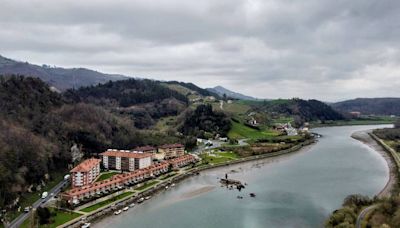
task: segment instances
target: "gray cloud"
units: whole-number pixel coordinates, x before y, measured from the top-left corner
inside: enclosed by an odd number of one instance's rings
[[[157,1],[153,0],[133,1],[73,1],[65,0],[53,1],[3,0],[0,10],[0,54],[25,61],[69,67],[82,66],[110,73],[118,73],[157,79],[190,81],[204,87],[222,85],[239,92],[264,98],[292,97],[314,98],[331,101],[355,97],[390,96],[399,96],[400,76],[400,2],[395,0],[374,1],[370,0],[337,1],[305,0],[292,1],[286,0],[253,0]]]

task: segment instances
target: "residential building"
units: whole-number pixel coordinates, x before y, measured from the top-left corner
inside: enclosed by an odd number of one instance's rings
[[[146,145],[148,146],[137,147],[133,149],[133,151],[147,153],[157,153],[157,148],[153,147],[154,146],[150,146]]]
[[[96,182],[90,185],[72,189],[61,194],[61,198],[65,200],[69,203],[75,205],[80,203],[80,201],[88,200],[93,197],[108,193],[124,188],[125,185],[133,185],[144,181],[148,179],[153,178],[167,172],[169,167],[169,163],[165,162],[154,164],[143,169],[136,170],[132,172],[114,175],[114,176],[108,179],[102,181]]]
[[[187,154],[170,160],[168,160],[168,163],[172,165],[174,169],[175,168],[179,168],[187,165],[191,163],[193,163],[197,161],[196,157],[192,156],[194,155]]]
[[[349,112],[352,117],[355,118],[359,118],[361,116],[361,112],[357,111],[351,111],[353,112]]]
[[[180,144],[168,144],[166,145],[161,146],[158,148],[158,152],[164,155],[164,159],[169,159],[178,157],[184,155],[184,145]]]
[[[88,185],[92,183],[97,177],[100,173],[100,166],[101,160],[99,159],[92,158],[90,159],[85,160],[75,167],[70,171],[71,175],[72,183],[71,181],[72,188]]]
[[[105,169],[115,170],[132,171],[138,169],[142,169],[148,167],[152,164],[152,153],[147,153],[125,150],[120,150],[110,149],[105,152],[100,154],[102,157],[103,165]]]
[[[191,163],[196,162],[199,158],[194,155],[187,154],[177,158],[151,165],[143,169],[139,169],[128,173],[119,174],[115,175],[108,179],[90,184],[90,185],[72,189],[61,194],[61,198],[65,200],[71,204],[78,204],[84,200],[88,200],[93,197],[99,196],[103,194],[107,194],[114,191],[124,188],[126,186],[135,185],[139,183],[149,179],[154,178],[160,175],[168,172],[171,164],[175,168],[179,168],[187,165]]]
[[[296,129],[292,127],[290,123],[287,123],[285,129],[286,132],[288,136],[294,136],[298,135],[298,133]]]

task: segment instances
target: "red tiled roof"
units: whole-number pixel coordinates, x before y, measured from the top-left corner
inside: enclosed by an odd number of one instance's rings
[[[133,177],[141,176],[149,173],[156,170],[168,168],[169,163],[165,162],[160,162],[162,163],[154,164],[146,168],[133,171],[128,173],[118,174],[108,179],[102,181],[96,182],[90,185],[77,188],[73,188],[63,194],[71,197],[87,193],[88,192],[99,189],[114,184],[121,184],[125,181]]]
[[[177,148],[184,147],[184,145],[180,144],[176,143],[178,144],[168,144],[160,146],[159,148],[165,149],[170,148]]]
[[[132,150],[137,151],[142,151],[144,152],[149,151],[156,150],[156,148],[152,146],[150,146],[146,145],[148,146],[137,147],[134,149]]]
[[[124,157],[135,158],[142,158],[151,157],[152,155],[153,154],[145,153],[139,153],[131,151],[125,151],[127,152],[121,151],[110,150],[105,152],[104,152],[99,155],[106,156]]]
[[[196,158],[192,155],[189,154],[185,155],[172,159],[171,159],[167,161],[171,164],[174,164],[180,162],[189,160],[193,160]]]
[[[93,158],[85,160],[71,170],[71,172],[87,172],[91,170],[94,166],[98,165],[101,161],[100,159]]]

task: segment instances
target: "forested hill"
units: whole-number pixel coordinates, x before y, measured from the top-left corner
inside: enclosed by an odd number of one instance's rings
[[[220,97],[219,94],[213,92],[206,89],[201,88],[196,85],[192,83],[188,83],[175,81],[169,81],[164,83],[171,85],[178,85],[188,89],[199,94],[203,96],[213,96],[217,98]],[[184,94],[187,95],[189,94]]]
[[[127,107],[138,104],[159,101],[170,98],[172,98],[188,104],[188,100],[185,95],[161,85],[160,82],[146,79],[143,80],[133,79],[114,81],[110,81],[104,84],[100,84],[95,86],[83,87],[76,90],[69,90],[65,93],[67,97],[77,102],[79,101],[109,103],[109,104],[116,103],[118,106]]]
[[[0,77],[0,208],[4,209],[7,206],[12,206],[13,201],[29,190],[35,191],[37,186],[46,180],[46,176],[65,171],[68,164],[72,163],[71,147],[76,144],[80,151],[88,157],[92,153],[99,153],[108,148],[117,148],[124,149],[149,144],[153,145],[183,141],[175,136],[164,135],[146,131],[141,131],[134,127],[136,118],[116,112],[106,106],[98,106],[90,103],[76,102],[60,94],[51,91],[47,84],[36,78],[17,76]],[[161,95],[170,91],[161,89]],[[124,96],[123,91],[119,95]],[[149,90],[154,89],[148,86]],[[164,109],[155,107],[154,109]]]
[[[83,68],[71,68],[51,67],[47,65],[42,65],[42,66],[31,64],[27,62],[23,62],[17,61],[4,57],[0,55],[0,75],[22,75],[26,76],[37,77],[51,85],[62,91],[71,88],[78,88],[84,86],[95,85],[99,83],[104,83],[110,80],[118,80],[127,79],[128,77],[122,75],[112,74],[106,74],[92,70]]]
[[[269,101],[265,101],[261,106],[255,109],[261,109],[262,111],[266,111],[272,113],[277,113],[300,117],[302,121],[314,121],[319,120],[323,121],[328,120],[340,120],[345,118],[341,114],[334,110],[329,106],[322,102],[317,100],[305,100],[294,98],[296,99],[281,99]]]
[[[356,98],[358,99],[349,100],[335,103],[331,104],[333,108],[341,112],[360,112],[367,115],[371,114],[380,115],[400,115],[400,98]]]

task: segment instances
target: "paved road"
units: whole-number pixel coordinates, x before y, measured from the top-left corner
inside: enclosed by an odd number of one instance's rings
[[[216,140],[209,140],[214,144],[211,146],[206,146],[203,144],[198,146],[192,153],[196,154],[200,154],[205,150],[214,149],[222,146],[223,143],[227,143],[222,141]]]
[[[48,192],[49,194],[45,199],[41,199],[41,198],[35,202],[32,206],[33,209],[28,213],[24,213],[19,216],[8,225],[7,227],[12,228],[16,228],[20,226],[30,215],[32,210],[37,208],[42,205],[45,205],[51,198],[59,193],[64,185],[67,184],[68,180],[64,180],[62,181],[54,187]]]
[[[377,207],[379,205],[374,205],[370,206],[362,210],[358,216],[356,222],[356,226],[354,227],[358,228],[361,228],[362,221],[364,220],[366,215]]]

